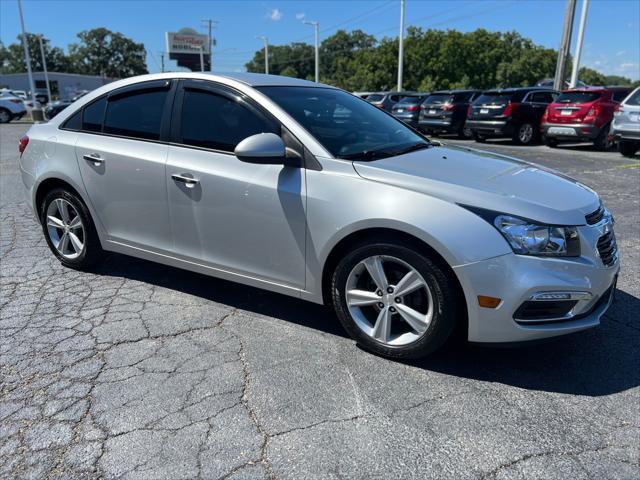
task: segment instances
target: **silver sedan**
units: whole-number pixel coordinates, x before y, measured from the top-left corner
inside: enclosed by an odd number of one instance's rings
[[[512,158],[429,141],[385,112],[352,95],[332,87],[284,77],[249,74],[224,76],[199,73],[173,73],[142,76],[115,82],[87,94],[49,122],[34,125],[20,142],[21,168],[27,196],[53,254],[67,267],[87,269],[103,259],[105,251],[122,253],[333,306],[346,331],[366,349],[392,357],[419,357],[438,349],[457,329],[470,341],[490,343],[530,341],[595,327],[611,302],[619,265],[612,218],[593,190],[553,171]]]

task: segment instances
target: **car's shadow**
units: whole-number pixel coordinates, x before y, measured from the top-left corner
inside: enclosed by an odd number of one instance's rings
[[[424,359],[405,362],[414,367],[460,377],[504,384],[526,389],[577,395],[598,396],[621,392],[640,385],[640,324],[637,320],[640,309],[640,299],[617,289],[615,302],[603,319],[600,327],[572,335],[561,337],[548,342],[513,348],[484,347],[458,342]],[[129,278],[182,292],[236,308],[279,319],[341,337],[347,336],[330,308],[282,295],[118,254],[111,254],[97,270],[98,274]]]

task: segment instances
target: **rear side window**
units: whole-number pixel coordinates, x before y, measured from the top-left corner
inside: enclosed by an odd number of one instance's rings
[[[538,103],[543,103],[547,104],[553,102],[553,97],[551,93],[552,92],[536,92],[531,94],[529,98],[531,102]]]
[[[557,103],[574,104],[580,104],[593,102],[601,97],[601,92],[562,92],[556,100]]]
[[[366,97],[366,100],[370,102],[378,102],[382,100],[384,96],[380,94],[373,94]]]
[[[612,99],[616,102],[622,102],[626,97],[629,93],[629,91],[627,90],[616,90],[618,91],[613,91]]]
[[[640,89],[638,89],[629,97],[625,103],[626,105],[635,106],[640,106]]]
[[[234,100],[217,94],[195,90],[185,90],[182,108],[181,129],[180,136],[183,144],[229,152],[233,152],[238,143],[249,136],[260,133],[279,133],[277,127],[261,116]]]
[[[102,97],[102,98],[92,103],[84,108],[82,118],[82,130],[90,132],[101,132],[105,109],[107,101],[106,102],[106,97]]]
[[[62,128],[73,130],[80,130],[82,125],[82,110],[79,110],[66,120]]]
[[[104,125],[104,133],[151,140],[159,140],[162,115],[168,92],[167,88],[159,90],[145,90],[124,96],[118,96],[109,100]]]
[[[478,98],[475,103],[479,105],[506,105],[511,99],[513,93],[506,93],[489,92],[481,94]]]
[[[421,102],[422,98],[413,96],[407,96],[409,97],[404,97],[397,103],[410,104],[417,104]]]

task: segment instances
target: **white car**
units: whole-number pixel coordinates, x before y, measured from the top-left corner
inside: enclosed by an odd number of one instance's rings
[[[13,120],[22,118],[26,114],[27,110],[23,100],[16,96],[10,93],[2,92],[0,95],[0,123],[7,123]]]

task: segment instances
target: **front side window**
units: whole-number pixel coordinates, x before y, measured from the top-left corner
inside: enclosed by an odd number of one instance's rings
[[[166,99],[169,91],[165,88],[156,90],[144,90],[121,96],[117,96],[109,100],[104,125],[104,133],[148,140],[159,140],[162,116]]]
[[[323,145],[333,156],[344,159],[373,160],[400,154],[415,148],[427,148],[430,144],[425,139],[388,114],[352,95],[338,89],[315,87],[258,87],[257,89],[270,98],[290,115]]]
[[[85,107],[82,116],[82,130],[89,132],[101,132],[105,109],[107,101],[105,96]]]
[[[190,90],[185,90],[182,108],[181,127],[180,137],[183,144],[228,152],[233,152],[237,144],[245,138],[260,133],[279,133],[277,127],[238,102],[224,96],[198,90]]]

